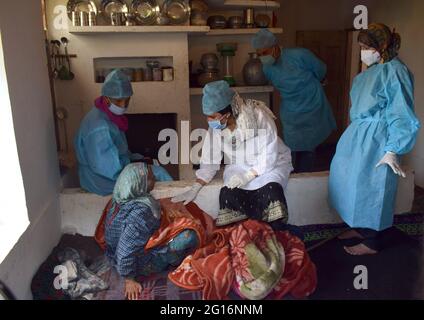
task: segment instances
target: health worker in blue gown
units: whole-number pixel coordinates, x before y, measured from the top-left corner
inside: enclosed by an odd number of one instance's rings
[[[308,49],[300,48],[280,48],[277,39],[273,33],[266,29],[262,29],[253,37],[252,44],[258,55],[263,65],[263,70],[266,77],[279,92],[281,96],[280,117],[283,129],[284,141],[291,150],[295,172],[309,172],[314,170],[315,149],[327,139],[336,128],[336,122],[329,102],[323,88],[326,76],[327,66]]]
[[[354,79],[351,94],[350,124],[338,143],[336,152],[331,165],[329,181],[329,192],[330,202],[345,222],[352,228],[340,236],[341,239],[358,238],[358,244],[345,246],[345,250],[352,255],[374,254],[386,247],[388,231],[392,225],[398,182],[398,176],[405,177],[405,173],[400,166],[400,157],[411,151],[415,143],[420,124],[414,112],[414,89],[413,76],[405,65],[398,57],[400,46],[400,36],[383,24],[370,24],[369,29],[360,31],[358,39],[361,49],[361,59],[369,68]]]
[[[85,190],[102,196],[112,194],[117,179],[122,170],[130,163],[136,161],[148,161],[141,154],[134,154],[129,151],[125,133],[128,129],[128,120],[125,114],[128,108],[133,91],[130,81],[128,76],[117,68],[108,75],[103,85],[101,96],[95,100],[95,105],[82,121],[74,141],[75,148],[79,166],[79,175],[81,187]],[[157,181],[171,181],[172,178],[164,168],[155,163],[152,169]]]

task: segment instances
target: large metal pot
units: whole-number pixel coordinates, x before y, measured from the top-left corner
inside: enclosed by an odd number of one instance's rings
[[[198,76],[197,81],[199,86],[203,87],[208,83],[216,81],[221,80],[221,79],[219,75],[219,70],[217,69],[211,69],[209,70],[203,70]]]
[[[243,75],[245,84],[251,86],[255,86],[266,85],[268,81],[267,80],[264,73],[263,74],[262,64],[256,53],[249,53],[250,58],[243,68]]]
[[[201,64],[204,69],[216,69],[218,65],[219,61],[218,56],[214,53],[206,53],[202,55],[201,60]]]

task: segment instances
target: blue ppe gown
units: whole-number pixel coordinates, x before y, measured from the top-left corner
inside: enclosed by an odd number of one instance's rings
[[[351,98],[352,106],[350,112],[351,123],[339,141],[336,152],[331,164],[329,180],[329,194],[330,202],[347,224],[354,228],[365,228],[381,231],[392,226],[398,179],[389,166],[385,165],[376,168],[377,163],[382,159],[386,152],[391,152],[402,155],[411,151],[415,143],[420,124],[414,113],[414,99],[413,76],[402,62],[397,58],[387,63],[375,65],[357,76],[354,80],[351,92]]]
[[[264,73],[267,78],[280,93],[282,99],[280,109],[280,116],[283,128],[284,140],[285,142],[293,152],[304,151],[312,151],[327,138],[336,127],[336,122],[330,105],[323,88],[321,82],[325,77],[327,69],[325,64],[314,55],[311,51],[301,48],[282,49],[280,58],[272,65],[265,65],[263,68]]]
[[[130,154],[125,134],[108,118],[107,114],[95,107],[94,107],[85,117],[81,123],[79,130],[74,140],[74,144],[79,165],[79,175],[81,187],[89,192],[104,196],[112,194],[117,179],[122,170],[133,160],[140,157],[136,154]],[[160,166],[152,166],[152,170],[157,181],[172,181],[172,178],[164,168]]]

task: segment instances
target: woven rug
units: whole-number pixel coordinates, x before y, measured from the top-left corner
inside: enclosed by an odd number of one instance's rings
[[[343,223],[341,224],[335,224],[313,225],[299,227],[303,234],[303,239],[307,247],[308,248],[313,247],[323,241],[328,240],[336,236],[349,227]],[[408,214],[396,215],[394,219],[394,226],[411,237],[423,243],[424,243],[424,213],[406,213]]]

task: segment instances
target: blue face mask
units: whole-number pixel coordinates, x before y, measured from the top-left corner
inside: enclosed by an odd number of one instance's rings
[[[259,58],[261,61],[263,65],[273,65],[276,61],[276,59],[271,55],[266,55],[264,56],[260,56]]]
[[[119,116],[120,115],[124,115],[126,113],[127,109],[128,108],[122,108],[112,103],[110,103],[109,110],[114,114]]]
[[[223,124],[221,124],[221,120],[211,120],[213,121],[208,121],[208,124],[211,129],[224,130],[227,126],[227,122]]]

